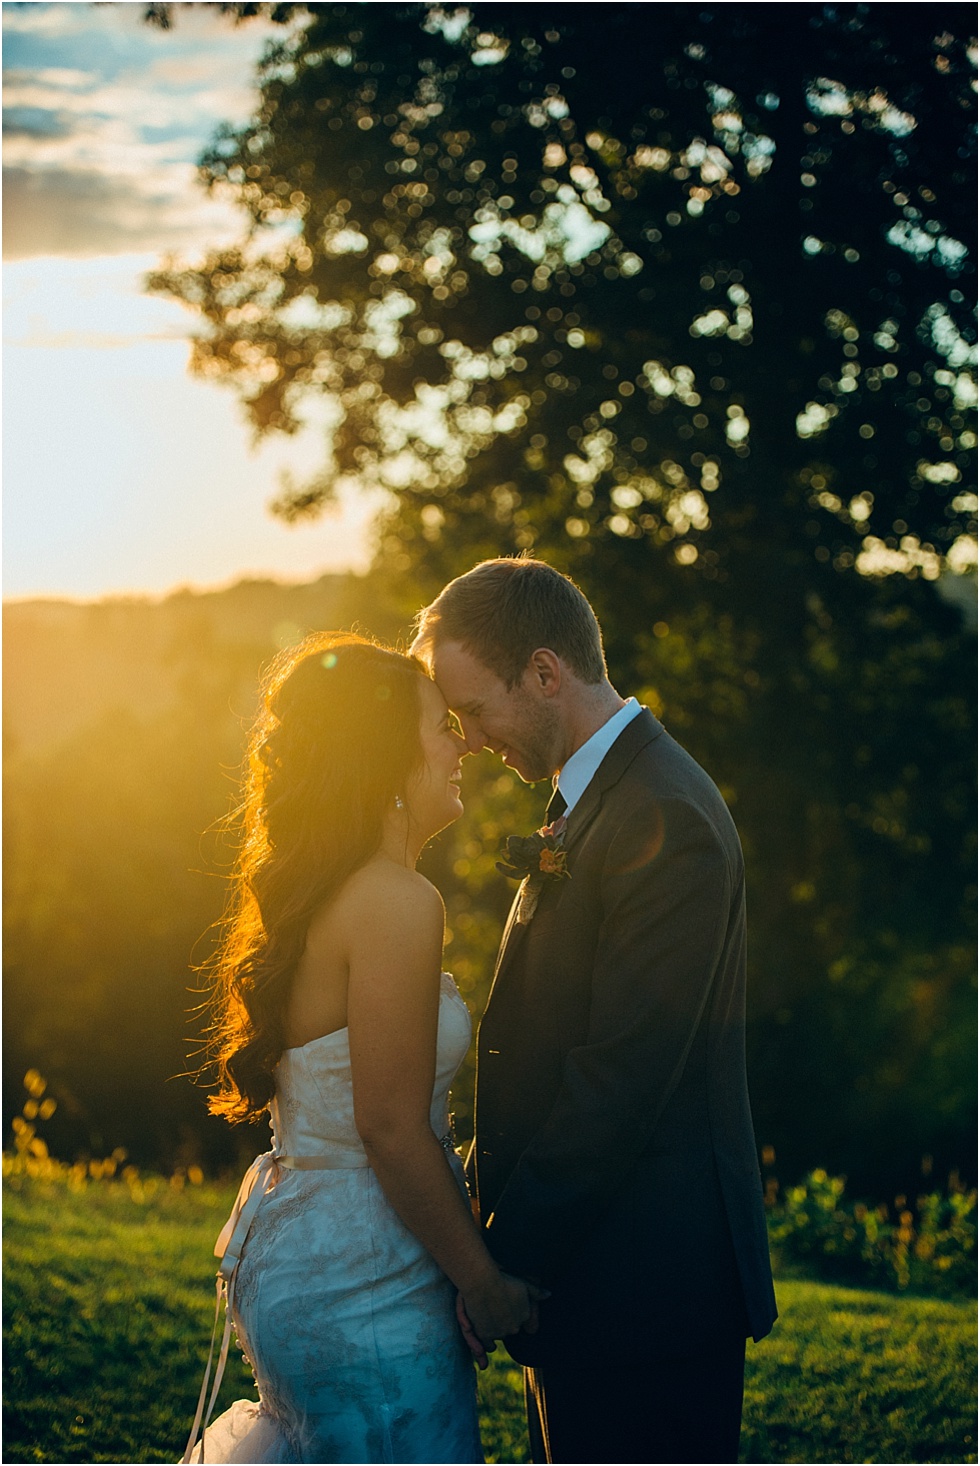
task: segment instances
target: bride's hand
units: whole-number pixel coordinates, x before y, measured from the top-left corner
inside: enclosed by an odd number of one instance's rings
[[[456,1302],[456,1318],[464,1340],[480,1370],[485,1370],[489,1364],[487,1347],[474,1331],[473,1326],[466,1312],[465,1304],[462,1293],[457,1293]],[[490,1349],[495,1350],[495,1344],[491,1344]]]

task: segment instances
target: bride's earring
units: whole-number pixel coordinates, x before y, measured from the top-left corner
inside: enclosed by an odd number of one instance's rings
[[[402,797],[396,794],[394,802],[396,809],[403,810],[405,806]]]

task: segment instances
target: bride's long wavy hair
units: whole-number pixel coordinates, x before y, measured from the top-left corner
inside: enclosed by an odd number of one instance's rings
[[[210,980],[208,1056],[217,1073],[216,1092],[209,1099],[210,1110],[233,1122],[258,1118],[274,1094],[273,1071],[283,1051],[283,1024],[293,978],[313,915],[380,847],[385,816],[423,763],[420,729],[420,678],[428,674],[418,660],[351,633],[315,633],[274,660],[263,685],[261,707],[249,740],[241,803],[232,816],[240,840],[230,899],[217,950],[205,969]]]

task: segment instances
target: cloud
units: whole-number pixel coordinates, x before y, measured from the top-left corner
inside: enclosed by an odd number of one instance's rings
[[[134,338],[128,335],[93,332],[47,332],[37,331],[29,338],[6,343],[10,346],[27,346],[32,348],[55,349],[113,349],[130,348],[134,343]]]
[[[20,33],[63,37],[80,33],[89,28],[90,20],[83,12],[83,6],[61,3],[57,4],[14,3],[4,5],[3,18],[3,30],[11,35]]]
[[[208,85],[180,90],[150,86],[143,75],[129,75],[109,81],[84,73],[74,74],[77,79],[55,82],[52,72],[26,73],[22,70],[4,75],[5,112],[26,108],[85,119],[91,122],[117,120],[125,123],[135,140],[147,129],[157,129],[178,124],[186,134],[193,129],[198,147],[218,121],[228,116],[239,117],[248,113],[254,94],[244,86],[216,86],[213,74],[208,78]]]
[[[149,343],[176,346],[181,357],[186,356],[188,324],[184,310],[174,300],[147,294],[142,285],[144,274],[159,262],[153,250],[128,254],[88,256],[38,256],[7,263],[4,270],[4,337],[7,348],[123,347]]]
[[[33,72],[14,70],[6,74],[5,83],[21,83],[34,79],[43,86],[60,89],[91,86],[97,83],[98,77],[96,73],[75,68],[59,67],[39,68]]]
[[[131,178],[52,167],[34,171],[15,166],[4,170],[4,215],[3,252],[6,259],[22,259],[37,255],[108,255],[194,246],[202,237],[217,243],[241,229],[230,209],[219,202],[203,197],[194,187],[193,169],[185,169],[181,189],[136,186]]]
[[[5,117],[3,126],[4,138],[8,148],[18,140],[23,140],[32,145],[67,136],[70,130],[68,122],[49,112],[34,112],[25,108],[22,112]]]
[[[241,223],[226,202],[205,196],[196,175],[196,159],[222,121],[241,122],[254,107],[253,66],[271,30],[266,22],[236,28],[210,4],[181,8],[174,31],[164,33],[141,24],[142,5],[5,5],[9,68],[4,77],[5,258],[21,259],[43,254],[87,256],[100,253],[179,249],[226,242],[240,233]]]

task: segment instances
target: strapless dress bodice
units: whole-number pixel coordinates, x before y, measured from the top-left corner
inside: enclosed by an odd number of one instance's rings
[[[348,1028],[342,1028],[297,1048],[285,1049],[275,1072],[276,1094],[269,1108],[276,1154],[303,1157],[330,1155],[341,1166],[346,1158],[352,1166],[364,1165],[364,1149],[355,1125]],[[471,1017],[450,974],[441,974],[435,1078],[430,1113],[432,1129],[441,1139],[449,1130],[448,1090],[471,1041]]]

